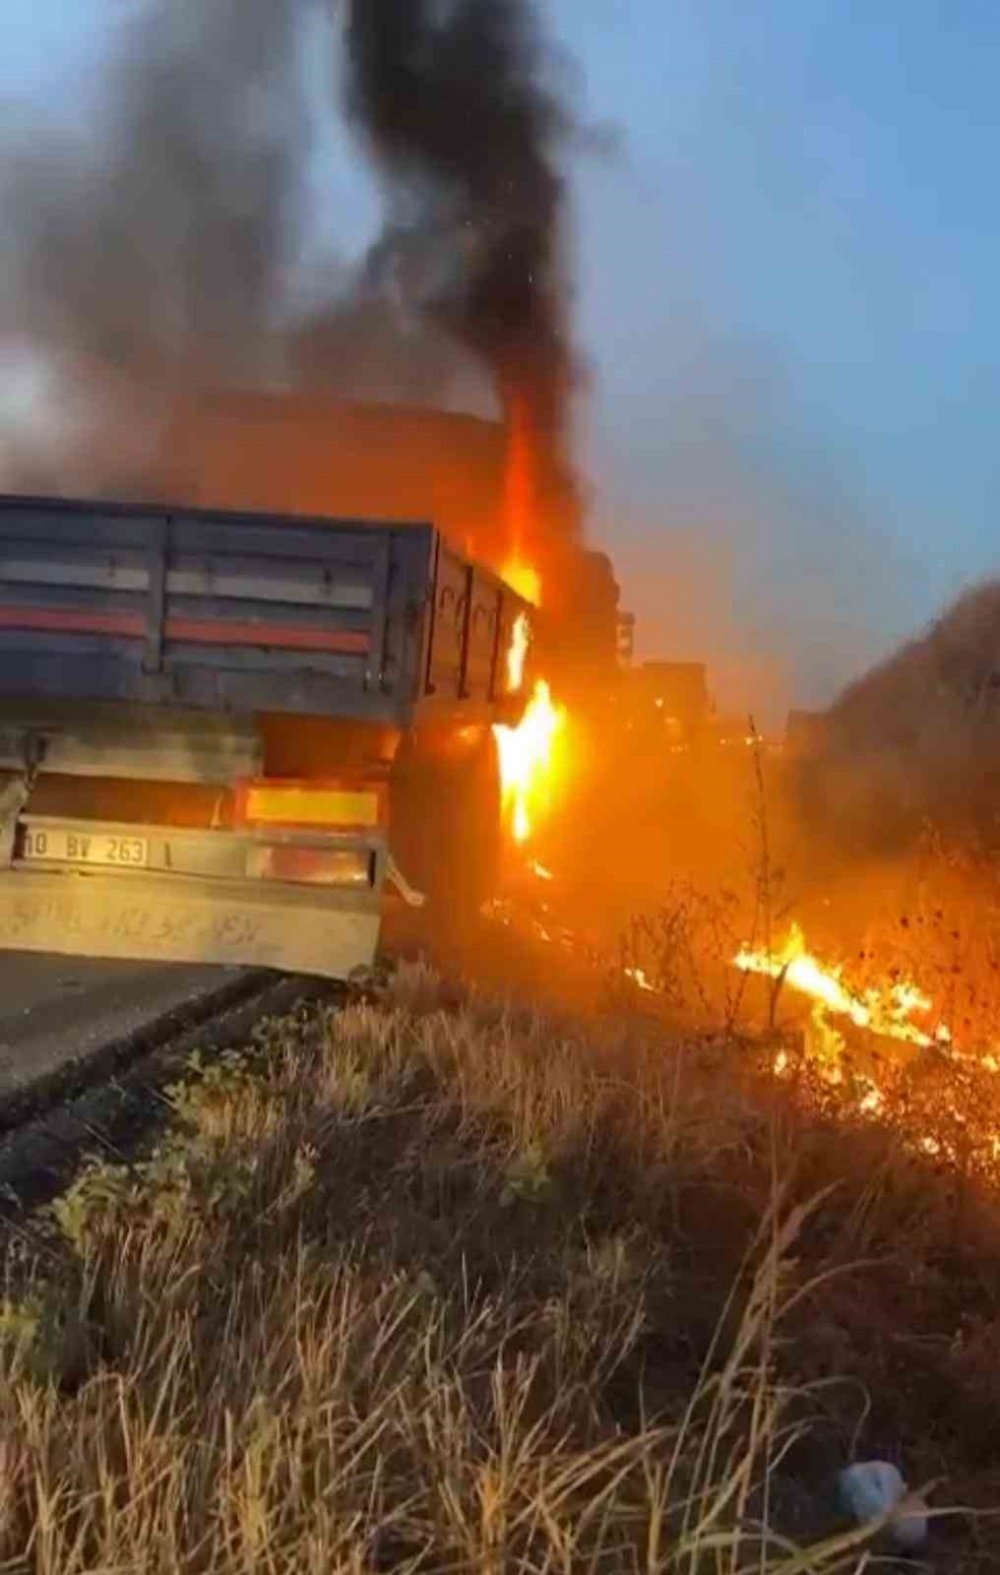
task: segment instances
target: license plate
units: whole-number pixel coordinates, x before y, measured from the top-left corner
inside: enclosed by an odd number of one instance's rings
[[[148,864],[149,848],[147,839],[137,836],[76,831],[62,828],[26,828],[23,834],[20,857],[27,862],[51,862],[129,868],[143,868]]]

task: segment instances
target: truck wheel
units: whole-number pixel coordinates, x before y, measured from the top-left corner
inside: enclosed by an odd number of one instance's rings
[[[500,781],[496,745],[490,734],[470,752],[456,759],[422,756],[404,744],[394,766],[390,802],[390,849],[405,878],[428,897],[432,926],[452,929],[468,924],[497,889],[501,857]]]

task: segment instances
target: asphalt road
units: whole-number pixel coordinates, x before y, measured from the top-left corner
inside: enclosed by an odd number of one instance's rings
[[[161,1016],[238,977],[245,969],[202,966],[168,965],[86,959],[46,954],[0,952],[0,1098],[56,1070],[67,1061],[86,1056],[111,1041],[126,1037]]]

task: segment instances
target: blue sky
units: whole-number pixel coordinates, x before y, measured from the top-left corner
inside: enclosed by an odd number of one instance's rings
[[[615,127],[612,145],[573,159],[577,336],[592,378],[581,420],[581,454],[594,490],[592,528],[613,553],[647,653],[709,658],[727,703],[815,702],[922,622],[968,581],[1000,569],[1000,296],[999,110],[1000,12],[985,0],[629,0],[547,0],[550,29],[577,61],[573,95],[594,122]],[[139,0],[7,0],[0,91],[31,99],[62,117],[80,116],[86,70],[110,30]],[[377,198],[343,136],[332,137],[312,176],[328,234],[349,251],[361,246],[377,216]]]

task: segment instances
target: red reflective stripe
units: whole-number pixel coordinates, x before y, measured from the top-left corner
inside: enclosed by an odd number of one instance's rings
[[[315,650],[342,653],[367,653],[369,646],[368,635],[360,631],[340,631],[315,628],[246,622],[206,621],[190,619],[167,618],[165,628],[165,637],[176,641],[209,644],[240,644],[278,646],[290,649]]]
[[[361,631],[342,631],[249,622],[206,621],[189,619],[167,618],[164,633],[167,640],[216,645],[258,645],[346,654],[366,654],[369,648],[368,635]],[[116,635],[141,638],[147,631],[146,619],[141,612],[97,612],[86,609],[0,606],[0,628],[30,631]]]
[[[0,627],[13,629],[141,636],[145,630],[145,620],[141,614],[128,612],[99,613],[84,609],[76,609],[14,606],[0,608]]]

